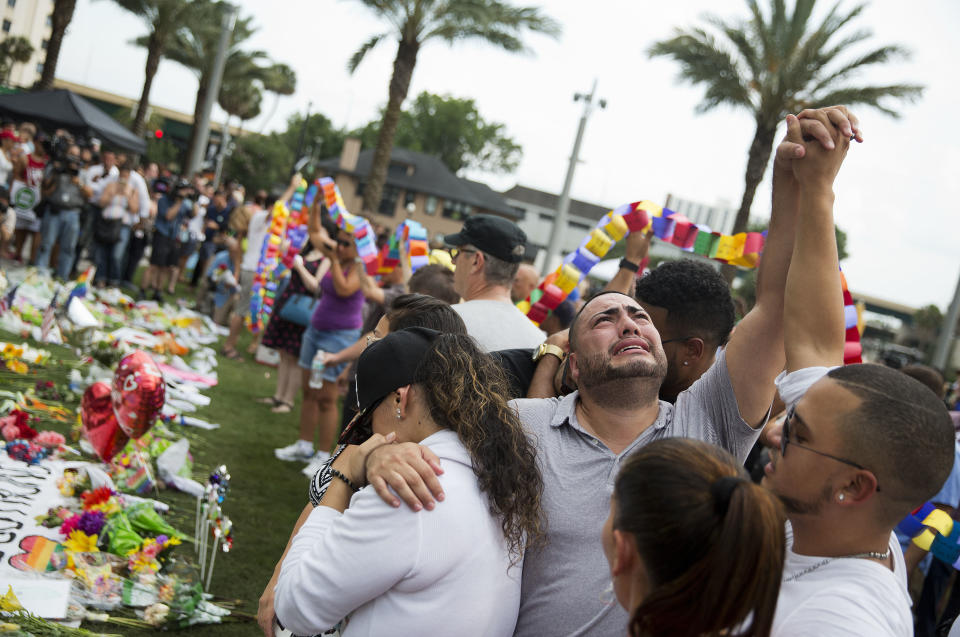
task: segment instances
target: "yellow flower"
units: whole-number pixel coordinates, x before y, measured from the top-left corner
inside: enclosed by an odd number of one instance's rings
[[[7,360],[6,363],[7,368],[14,372],[18,374],[26,374],[29,370],[28,365],[18,360]]]
[[[15,612],[23,609],[11,586],[8,585],[8,592],[0,598],[0,611]]]
[[[15,346],[11,343],[6,343],[4,347],[3,352],[4,356],[12,356],[14,351],[15,351]]]
[[[88,535],[79,530],[73,530],[70,534],[68,540],[64,542],[64,546],[68,551],[81,552],[99,552],[97,545],[98,535]]]
[[[175,536],[171,536],[167,541],[165,545],[166,546],[176,546],[181,544],[182,543],[180,539]]]

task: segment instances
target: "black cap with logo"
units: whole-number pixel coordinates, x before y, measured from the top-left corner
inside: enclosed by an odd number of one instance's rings
[[[485,253],[509,263],[518,263],[523,260],[526,249],[527,238],[523,230],[514,223],[504,218],[496,216],[483,214],[477,214],[468,218],[459,232],[445,236],[444,241],[450,246],[458,246],[471,245]]]
[[[370,414],[386,396],[398,388],[415,383],[417,379],[417,372],[421,362],[434,345],[441,332],[421,327],[413,327],[389,333],[386,337],[368,345],[357,360],[356,387],[358,413],[344,430],[339,441],[342,444],[360,444],[372,434]]]

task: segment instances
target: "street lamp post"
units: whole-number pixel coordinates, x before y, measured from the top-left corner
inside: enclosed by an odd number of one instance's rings
[[[239,10],[238,6],[223,3],[224,10],[218,47],[215,55],[210,83],[199,112],[198,117],[194,123],[196,130],[194,145],[191,149],[185,174],[189,176],[197,172],[201,167],[208,143],[212,108],[218,98],[225,66],[227,52]]]
[[[554,261],[558,259],[566,223],[570,200],[570,191],[574,174],[587,121],[593,109],[597,83],[596,78],[593,83],[591,91],[588,95],[576,93],[573,101],[585,101],[584,110],[580,120],[577,133],[568,166],[562,191],[558,205],[551,234],[541,272],[544,276],[557,266]],[[597,103],[602,110],[606,107],[606,100],[600,98]]]

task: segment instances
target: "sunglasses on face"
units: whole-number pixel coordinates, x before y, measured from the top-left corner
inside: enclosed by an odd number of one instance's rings
[[[477,253],[479,251],[475,249],[465,248],[450,248],[449,252],[451,256],[451,260],[455,261],[457,259],[458,255],[462,253],[469,254]]]
[[[870,471],[860,464],[850,460],[824,452],[817,450],[799,443],[790,441],[791,431],[791,422],[795,416],[796,406],[790,408],[784,421],[781,439],[780,452],[782,458],[785,458],[788,446],[791,445],[834,460],[861,470]],[[879,491],[879,484],[877,484],[877,491]]]

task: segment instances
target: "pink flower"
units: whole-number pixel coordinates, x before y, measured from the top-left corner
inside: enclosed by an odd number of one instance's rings
[[[52,431],[47,430],[38,433],[33,441],[40,446],[48,448],[56,448],[65,443],[65,438],[62,434]]]
[[[15,423],[8,423],[2,426],[2,434],[4,439],[9,442],[19,437],[19,426]]]
[[[76,529],[81,517],[80,515],[73,515],[72,517],[65,519],[63,523],[60,528],[60,533],[65,536],[69,536],[72,531]]]

